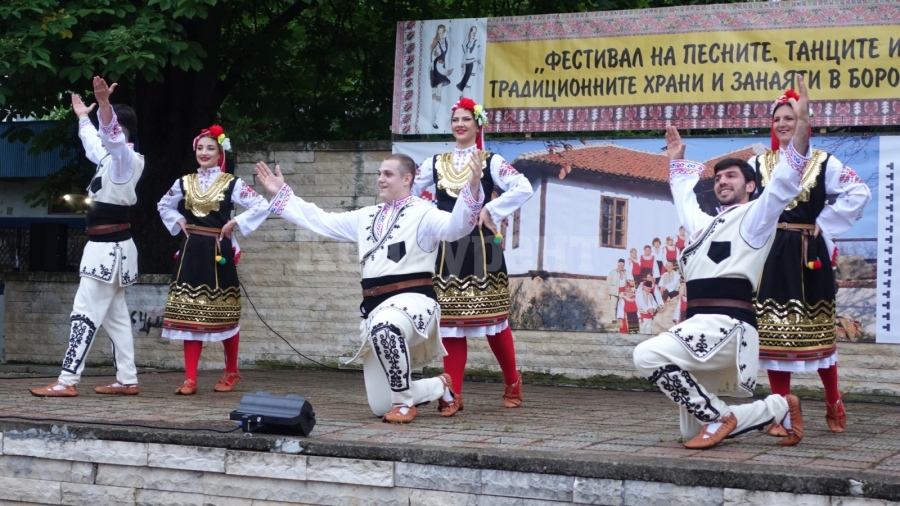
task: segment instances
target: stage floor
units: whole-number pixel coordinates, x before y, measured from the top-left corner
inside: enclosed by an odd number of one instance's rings
[[[172,394],[183,378],[180,372],[152,372],[140,374],[141,395],[129,397],[95,395],[91,387],[113,381],[110,370],[93,370],[82,381],[78,398],[52,399],[33,397],[27,389],[54,381],[48,378],[9,378],[16,373],[0,374],[0,431],[45,428],[63,423],[10,418],[63,419],[98,438],[193,444],[264,450],[285,437],[257,435],[246,437],[240,432],[224,434],[156,429],[81,425],[99,421],[143,425],[226,430],[236,427],[227,417],[245,393],[265,391],[278,395],[297,393],[309,399],[318,420],[309,438],[299,438],[304,453],[487,468],[620,479],[637,476],[644,480],[700,485],[713,481],[731,487],[835,495],[851,480],[877,484],[881,491],[875,497],[898,499],[900,491],[900,405],[847,401],[849,425],[845,434],[830,433],[824,421],[825,407],[821,400],[803,400],[806,436],[799,446],[783,448],[776,445],[777,439],[760,432],[743,435],[705,451],[687,450],[680,445],[676,407],[660,393],[524,385],[524,405],[516,410],[502,408],[503,384],[468,381],[464,389],[465,409],[452,418],[439,417],[436,403],[420,408],[419,417],[410,425],[385,424],[371,414],[366,403],[362,374],[356,371],[282,370],[246,370],[236,392],[225,394],[212,392],[220,372],[201,371],[198,395],[184,397]],[[803,476],[802,485],[771,482],[774,475]]]

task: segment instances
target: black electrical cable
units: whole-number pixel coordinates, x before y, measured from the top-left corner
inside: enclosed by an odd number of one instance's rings
[[[77,420],[49,418],[37,418],[7,415],[0,413],[0,419],[10,419],[37,422],[55,422],[71,424],[82,424],[142,428],[164,430],[191,431],[207,431],[226,434],[234,432],[241,429],[241,426],[228,430],[224,430],[208,428],[193,428],[179,427],[157,426],[129,423],[106,422]]]
[[[241,282],[240,284],[245,296],[259,319],[268,329],[283,341],[296,353],[300,356],[324,368],[342,372],[358,372],[351,369],[343,369],[323,364],[305,355],[298,350],[286,339],[276,331],[265,321],[256,308],[250,297],[248,292]]]

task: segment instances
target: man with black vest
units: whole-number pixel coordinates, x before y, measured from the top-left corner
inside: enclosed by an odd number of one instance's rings
[[[126,105],[110,104],[109,99],[117,84],[108,85],[101,77],[93,77],[93,88],[97,103],[87,107],[75,93],[71,97],[73,109],[79,119],[79,133],[88,159],[97,164],[97,170],[87,190],[90,201],[87,217],[88,242],[85,246],[79,271],[80,281],[73,305],[69,342],[58,380],[51,385],[30,390],[33,395],[43,397],[73,397],[78,395],[76,387],[86,364],[86,359],[100,325],[104,326],[111,341],[117,381],[109,385],[94,387],[95,392],[103,394],[135,395],[139,393],[134,358],[133,335],[130,316],[125,299],[125,288],[137,280],[137,250],[131,236],[130,209],[137,201],[135,190],[144,168],[144,159],[127,140],[137,127],[137,119],[133,110]],[[99,104],[99,134],[87,116]]]
[[[786,156],[774,170],[771,181],[759,198],[749,202],[756,186],[753,168],[743,160],[729,158],[716,163],[714,190],[721,205],[719,215],[712,217],[702,212],[693,190],[705,168],[702,164],[683,159],[685,147],[676,128],[669,126],[666,133],[667,153],[670,160],[670,185],[680,221],[687,231],[689,242],[679,261],[688,288],[687,319],[661,334],[638,345],[634,351],[635,369],[679,405],[681,430],[685,448],[708,449],[725,439],[752,430],[761,430],[774,422],[780,422],[790,434],[777,444],[785,446],[798,444],[803,436],[803,423],[799,400],[793,395],[772,395],[748,404],[727,405],[717,395],[752,396],[756,384],[759,341],[752,298],[774,237],[779,215],[788,203],[801,192],[800,182],[809,154],[809,126],[808,96],[802,77],[798,76],[799,100],[790,99],[797,114],[798,126]]]
[[[273,174],[263,161],[256,165],[257,178],[273,196],[269,211],[295,224],[332,239],[358,243],[358,260],[362,277],[362,302],[361,345],[353,360],[362,359],[368,402],[374,414],[391,423],[410,423],[417,415],[417,405],[440,399],[449,404],[459,403],[459,396],[453,392],[451,379],[447,372],[432,378],[417,380],[411,378],[412,369],[423,366],[446,354],[439,334],[440,310],[432,280],[441,241],[454,241],[469,235],[478,221],[484,195],[481,185],[482,165],[479,160],[470,162],[471,173],[451,213],[439,210],[430,203],[410,194],[417,165],[409,156],[395,153],[383,161],[379,169],[378,186],[382,204],[342,213],[329,213],[294,195],[291,187],[285,184],[278,165]]]

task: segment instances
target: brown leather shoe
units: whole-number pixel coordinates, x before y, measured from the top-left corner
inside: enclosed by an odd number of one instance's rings
[[[709,424],[703,426],[699,434],[692,439],[683,443],[684,447],[690,449],[707,449],[716,445],[726,438],[737,426],[737,420],[733,413],[717,421],[723,424],[714,432],[709,432]]]
[[[779,423],[772,423],[767,430],[768,434],[775,437],[786,437],[788,434],[787,430]]]
[[[503,397],[503,403],[505,408],[515,408],[520,407],[523,401],[522,392],[522,380],[521,373],[519,373],[517,381],[512,385],[506,385]]]
[[[442,397],[438,399],[438,410],[442,417],[450,417],[456,414],[457,411],[462,411],[464,407],[463,401],[461,395],[454,392],[452,379],[448,373],[443,373],[437,377],[441,378],[445,385],[453,397],[453,401],[449,402],[445,401]]]
[[[846,425],[846,415],[842,401],[843,393],[835,404],[831,404],[826,401],[826,423],[830,430],[835,433],[840,433],[844,432]]]
[[[57,381],[45,387],[30,389],[31,394],[38,397],[73,397],[78,396],[76,385],[67,385],[58,381]]]
[[[140,391],[138,384],[128,385],[124,385],[117,382],[112,384],[104,386],[95,386],[94,391],[99,394],[118,395],[138,395]]]
[[[777,444],[781,446],[792,446],[797,444],[802,440],[804,431],[804,424],[801,409],[800,401],[798,397],[792,394],[784,396],[788,404],[790,418],[791,424],[791,428],[788,432],[788,436],[780,440]]]
[[[175,392],[176,395],[194,395],[197,391],[196,381],[188,379],[184,381],[182,385],[177,388]]]
[[[232,372],[234,373],[225,372],[222,378],[218,381],[214,387],[214,392],[229,392],[233,391],[238,381],[242,380],[242,377],[239,372]]]
[[[388,423],[392,423],[403,424],[412,422],[416,418],[418,410],[415,406],[410,407],[408,412],[404,415],[400,411],[403,406],[394,406],[390,412],[386,413],[383,417],[383,422]]]

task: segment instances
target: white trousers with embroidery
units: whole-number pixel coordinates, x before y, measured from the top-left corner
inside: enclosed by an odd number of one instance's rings
[[[703,361],[699,360],[677,339],[664,333],[640,343],[635,349],[633,355],[637,372],[655,384],[662,392],[679,405],[680,415],[680,430],[685,441],[696,436],[705,424],[712,423],[733,413],[737,420],[737,428],[731,433],[735,435],[752,430],[760,430],[773,422],[781,422],[788,412],[787,401],[780,395],[771,395],[762,400],[740,405],[728,405],[716,395],[724,374],[734,371],[740,339],[733,338],[712,356]],[[750,325],[748,331],[756,332]]]
[[[412,406],[436,400],[442,396],[444,391],[444,382],[439,378],[412,380],[411,375],[410,353],[417,347],[426,345],[427,340],[413,328],[413,322],[399,311],[389,309],[373,314],[368,337],[371,347],[364,352],[363,363],[365,384],[369,405],[375,415],[380,417],[390,411],[393,405]]]
[[[101,325],[105,328],[112,345],[112,352],[117,372],[117,381],[122,384],[137,384],[137,379],[134,358],[134,347],[131,320],[125,299],[125,287],[120,286],[116,275],[113,282],[109,283],[82,276],[75,298],[72,311],[69,344],[63,363],[59,381],[65,384],[74,385],[78,383],[86,364],[86,359],[96,336],[97,331]]]

